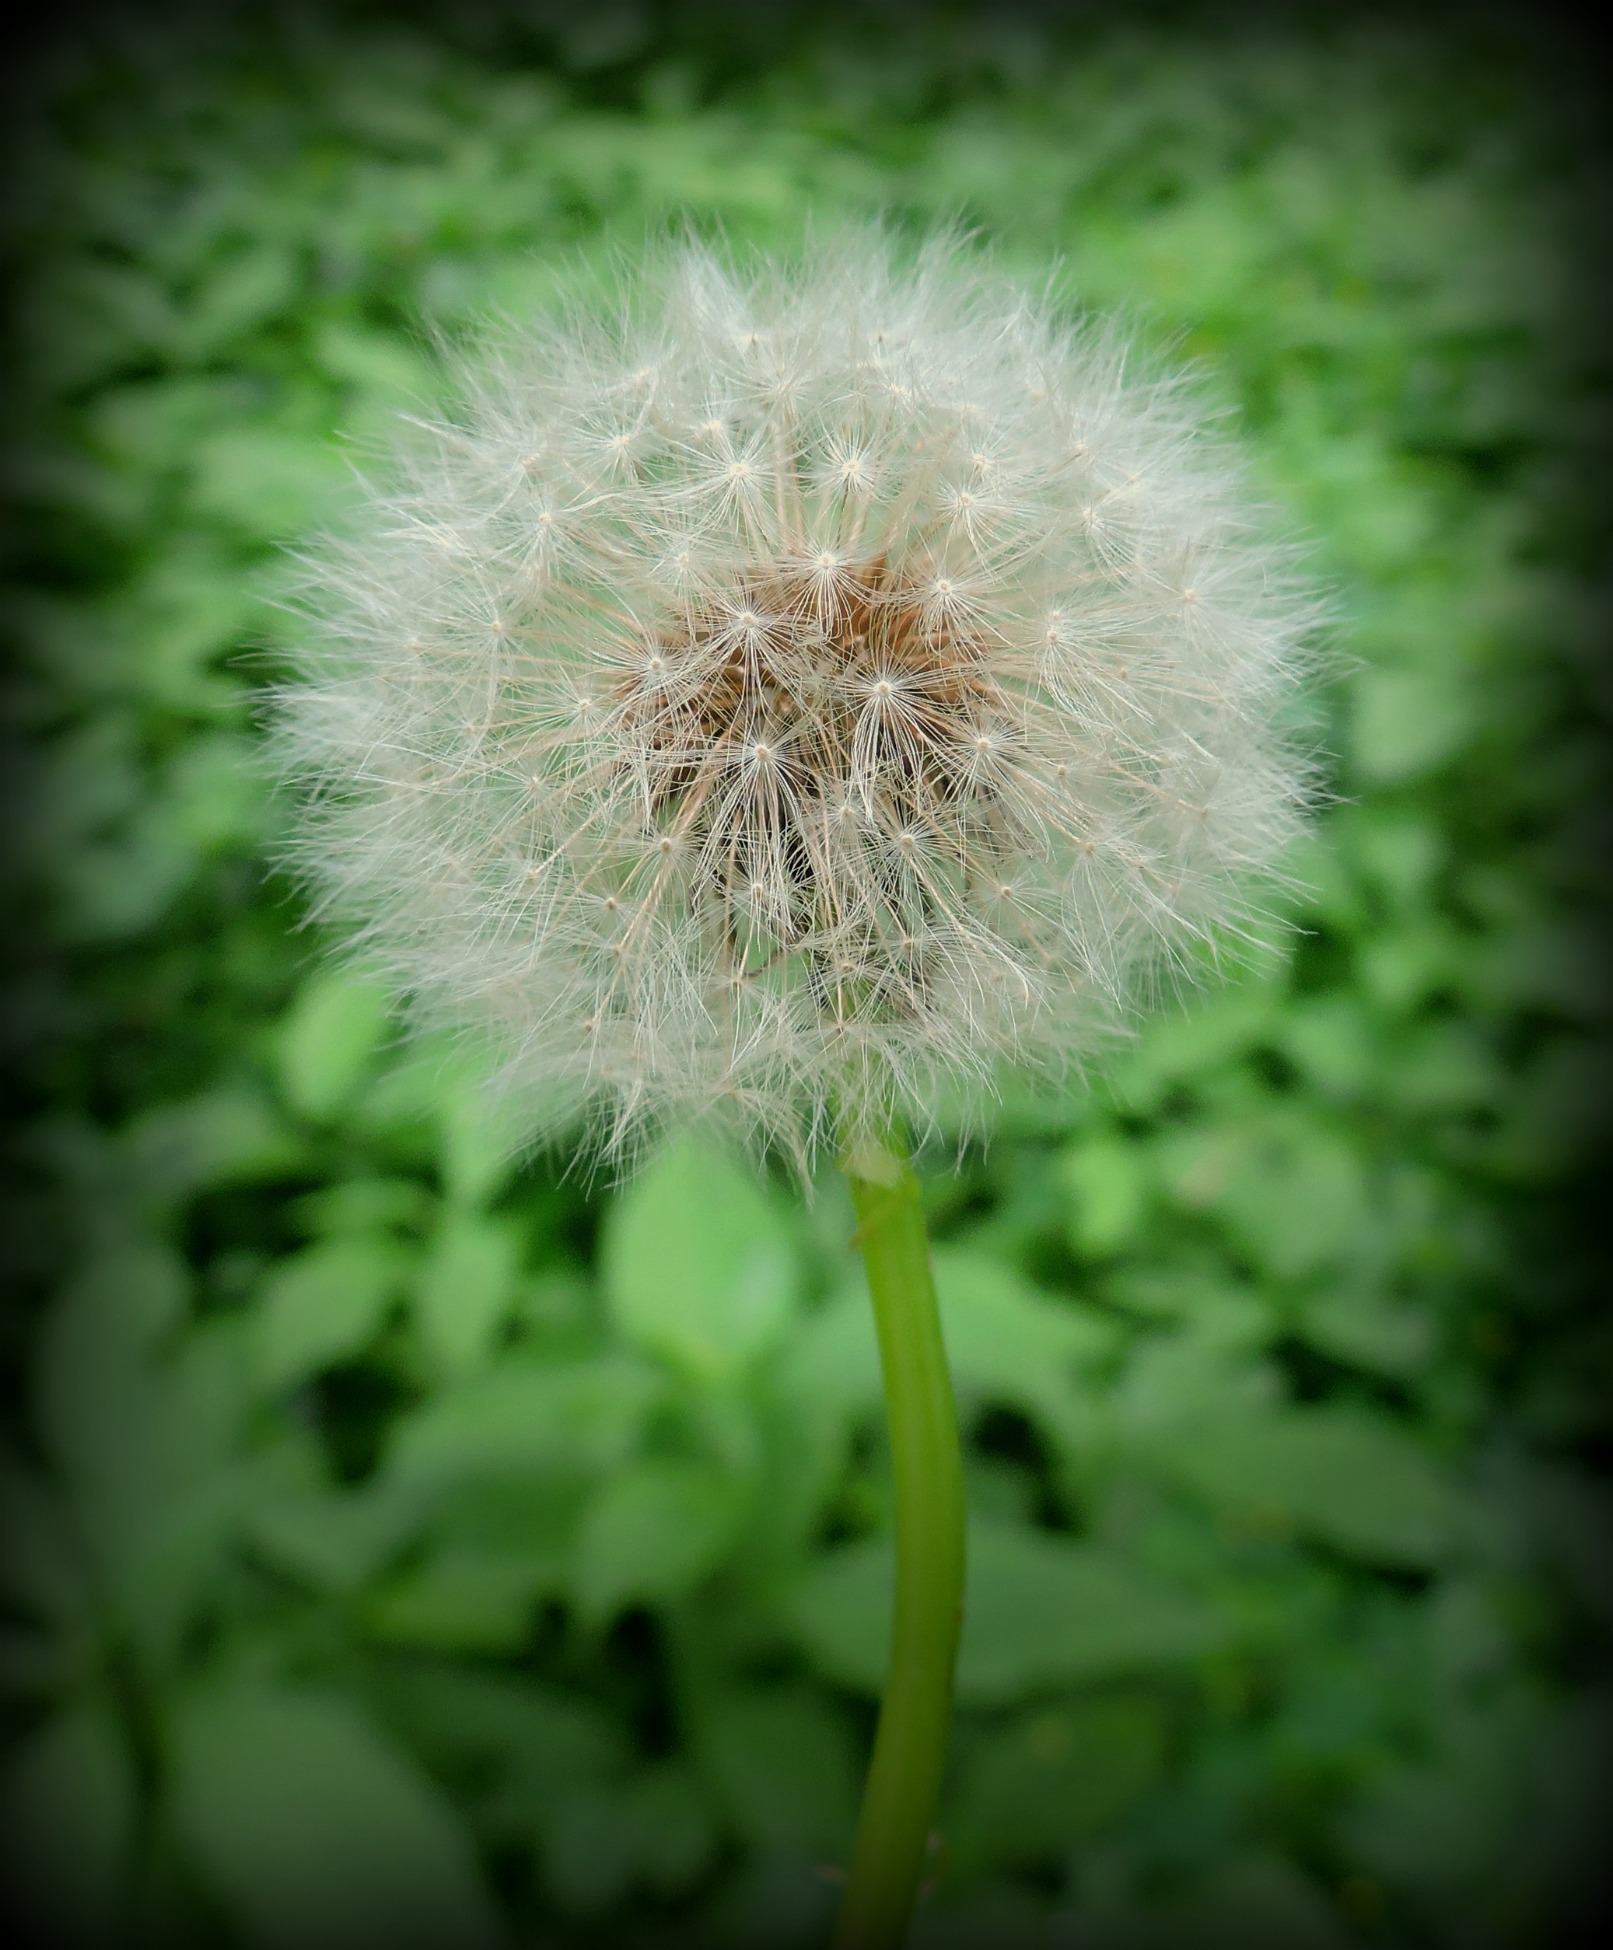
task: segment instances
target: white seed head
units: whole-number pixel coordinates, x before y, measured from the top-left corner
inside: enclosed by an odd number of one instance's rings
[[[1194,941],[1239,933],[1301,813],[1307,782],[1288,707],[1316,608],[1180,378],[1142,377],[1121,334],[1062,318],[947,237],[909,254],[870,230],[744,270],[694,243],[651,254],[614,302],[585,298],[466,357],[454,416],[393,456],[391,484],[309,559],[310,642],[278,703],[277,752],[302,791],[291,855],[319,896],[425,1012],[489,1034],[534,1136],[582,1116],[615,1151],[669,1121],[713,1117],[804,1159],[892,1104],[923,1121],[941,1091],[982,1102],[1003,1063],[1059,1068],[1080,1057]]]

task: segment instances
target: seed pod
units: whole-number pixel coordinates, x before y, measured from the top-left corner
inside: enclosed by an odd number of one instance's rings
[[[714,1119],[801,1159],[893,1106],[922,1124],[941,1090],[982,1103],[1005,1063],[1055,1072],[1078,1060],[1200,942],[1243,932],[1302,811],[1308,776],[1290,705],[1317,607],[1183,378],[1140,375],[1123,333],[1059,315],[949,236],[907,253],[872,229],[744,269],[692,242],[650,252],[612,302],[582,295],[464,355],[453,414],[401,445],[372,500],[309,557],[309,640],[277,706],[276,749],[303,795],[289,854],[317,895],[426,1015],[484,1032],[534,1135],[581,1116],[615,1153],[663,1123]]]

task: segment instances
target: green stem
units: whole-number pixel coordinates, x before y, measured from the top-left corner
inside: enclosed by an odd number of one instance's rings
[[[858,1219],[858,1234],[876,1316],[896,1492],[896,1582],[888,1675],[846,1892],[833,1939],[834,1950],[895,1950],[907,1936],[925,1864],[932,1819],[941,1788],[964,1592],[965,1512],[959,1439],[918,1183],[906,1161],[890,1149],[862,1146],[844,1161]]]

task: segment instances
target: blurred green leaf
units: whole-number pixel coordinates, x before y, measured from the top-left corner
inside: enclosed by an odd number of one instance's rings
[[[1441,916],[1428,914],[1398,927],[1386,928],[1362,938],[1359,948],[1359,980],[1368,997],[1382,1009],[1397,1014],[1413,1010],[1448,987],[1459,988],[1469,946],[1457,929]]]
[[[166,343],[175,329],[175,309],[169,295],[147,266],[95,261],[82,253],[53,265],[31,290],[21,321],[27,349],[46,383],[68,389],[104,380],[122,370],[145,364],[156,349]]]
[[[594,1915],[617,1902],[636,1884],[643,1883],[661,1897],[681,1895],[709,1864],[717,1839],[710,1806],[691,1770],[676,1763],[650,1767],[629,1781],[587,1783],[550,1806],[541,1824],[541,1865],[545,1883],[564,1910],[579,1918]]]
[[[606,1480],[589,1504],[578,1536],[575,1587],[581,1614],[592,1623],[605,1622],[628,1601],[666,1603],[680,1598],[720,1562],[734,1534],[741,1511],[740,1488],[729,1475],[708,1465],[649,1460]]]
[[[35,1353],[34,1399],[37,1424],[49,1459],[76,1490],[135,1508],[161,1492],[155,1486],[163,1479],[161,1401],[154,1392],[160,1353],[188,1307],[190,1279],[182,1260],[162,1247],[133,1245],[90,1261],[60,1296],[43,1322]]]
[[[971,1526],[965,1617],[957,1680],[959,1699],[968,1704],[1002,1704],[1063,1684],[1177,1665],[1203,1654],[1218,1638],[1219,1626],[1197,1601],[1162,1584],[1116,1554],[1039,1532],[978,1522]],[[872,1539],[828,1553],[815,1564],[787,1599],[787,1618],[804,1649],[825,1674],[860,1691],[877,1694],[885,1681],[894,1561],[887,1541]]]
[[[397,1485],[439,1490],[469,1479],[549,1473],[590,1478],[618,1469],[627,1461],[662,1390],[658,1377],[641,1365],[621,1358],[548,1360],[513,1354],[487,1374],[468,1379],[397,1419],[384,1465],[387,1478]]]
[[[387,1484],[368,1484],[340,1492],[302,1482],[279,1490],[268,1486],[255,1497],[247,1519],[248,1534],[258,1550],[279,1568],[321,1590],[353,1591],[373,1578],[384,1561],[419,1527],[421,1514],[412,1499],[395,1495]]]
[[[541,1863],[545,1884],[564,1910],[579,1918],[596,1914],[620,1900],[637,1883],[664,1898],[684,1893],[710,1863],[718,1839],[711,1809],[696,1777],[686,1766],[674,1763],[650,1767],[630,1780],[615,1783],[589,1782],[549,1807],[541,1824]]]
[[[1030,1863],[1065,1854],[1074,1844],[1112,1824],[1153,1782],[1165,1761],[1166,1725],[1160,1702],[1141,1694],[1119,1694],[1041,1706],[1018,1716],[986,1737],[970,1756],[943,1817],[943,1827],[965,1876],[1002,1863]]]
[[[0,1451],[0,1590],[12,1615],[68,1631],[86,1624],[93,1605],[91,1572],[73,1538],[71,1519],[53,1484],[40,1473]]]
[[[963,1249],[940,1247],[933,1254],[936,1283],[949,1358],[962,1393],[1021,1407],[1059,1430],[1067,1425],[1074,1405],[1074,1385],[1115,1351],[1119,1337],[1111,1320],[1076,1302],[1046,1298],[996,1259]]]
[[[346,970],[321,971],[303,983],[280,1028],[277,1053],[280,1088],[288,1106],[299,1115],[321,1122],[334,1116],[353,1095],[388,1031],[390,1002],[382,986]]]
[[[1246,1417],[1264,1411],[1282,1392],[1282,1376],[1272,1364],[1252,1357],[1262,1341],[1274,1334],[1277,1325],[1256,1301],[1253,1314],[1232,1300],[1229,1314],[1197,1308],[1185,1316],[1181,1331],[1148,1335],[1136,1343],[1106,1399],[1107,1420],[1128,1454],[1147,1457],[1194,1441],[1202,1424]]]
[[[194,452],[190,499],[197,514],[220,522],[255,540],[288,539],[307,528],[330,510],[348,476],[338,454],[321,438],[271,426],[225,425],[206,432]]]
[[[106,1702],[92,1697],[62,1710],[11,1751],[0,1777],[0,1822],[6,1838],[5,1877],[20,1900],[28,1925],[41,1932],[40,1940],[93,1944],[124,1941],[132,1920],[127,1908],[134,1881],[140,1810],[134,1757],[125,1731]]]
[[[1275,1039],[1280,1050],[1294,1063],[1305,1083],[1331,1098],[1349,1100],[1360,1096],[1378,1080],[1384,1052],[1374,1026],[1359,997],[1349,992],[1331,991],[1296,1002],[1285,1014]]]
[[[639,1863],[641,1876],[656,1895],[663,1898],[685,1894],[709,1867],[719,1845],[719,1831],[710,1802],[693,1770],[683,1763],[665,1762],[642,1771],[630,1786],[631,1804],[640,1834]]]
[[[236,1528],[252,1480],[240,1442],[247,1405],[247,1366],[239,1322],[214,1321],[176,1331],[188,1284],[170,1254],[133,1247],[91,1263],[46,1316],[37,1350],[35,1384],[37,1426],[71,1512],[69,1560],[80,1565],[105,1627],[126,1638],[142,1657],[164,1667],[176,1657],[221,1569],[223,1549]]]
[[[402,1282],[404,1263],[395,1245],[383,1236],[337,1238],[305,1249],[278,1263],[265,1280],[253,1323],[257,1374],[263,1387],[282,1390],[357,1354],[375,1335]]]
[[[485,1362],[516,1298],[522,1247],[519,1229],[512,1220],[449,1209],[418,1270],[412,1303],[427,1361],[433,1370],[450,1379],[469,1373]]]
[[[1395,908],[1411,908],[1426,904],[1448,856],[1448,839],[1425,811],[1369,803],[1349,810],[1345,817],[1335,820],[1333,829],[1360,875]]]
[[[1408,1433],[1387,1418],[1342,1406],[1288,1408],[1208,1425],[1169,1456],[1169,1469],[1184,1483],[1242,1520],[1296,1530],[1370,1562],[1414,1566],[1433,1564],[1452,1546],[1461,1507],[1445,1474]]]
[[[594,1916],[622,1900],[630,1889],[638,1872],[643,1835],[639,1812],[626,1792],[614,1786],[589,1783],[581,1786],[551,1811],[543,1826],[541,1863],[544,1885],[564,1913],[577,1917]]]
[[[776,1340],[784,1328],[799,1287],[794,1242],[771,1201],[748,1174],[684,1141],[666,1149],[611,1207],[600,1249],[605,1299],[620,1330],[638,1346],[672,1360],[700,1379],[716,1381],[737,1373]]]
[[[1165,1171],[1177,1199],[1187,1206],[1216,1213],[1237,1245],[1260,1269],[1284,1280],[1307,1276],[1351,1256],[1371,1242],[1374,1217],[1364,1163],[1357,1149],[1343,1134],[1314,1119],[1273,1119],[1261,1124],[1202,1128],[1171,1141],[1165,1151]]]
[[[289,308],[301,280],[293,252],[282,241],[265,238],[238,252],[206,277],[181,314],[171,335],[172,350],[183,360],[202,362]]]
[[[354,388],[369,400],[399,409],[407,407],[417,410],[436,390],[432,368],[413,347],[392,333],[366,328],[346,320],[330,319],[318,328],[315,343],[319,365],[333,378]]]
[[[1396,1048],[1385,1094],[1414,1114],[1434,1115],[1485,1110],[1500,1104],[1509,1083],[1495,1049],[1471,1024],[1446,1022],[1421,1026]]]
[[[1359,674],[1354,684],[1351,750],[1357,770],[1373,785],[1397,784],[1429,772],[1461,751],[1472,735],[1479,715],[1472,694],[1476,679],[1470,672],[1434,669],[1375,669]]]
[[[514,1107],[489,1094],[487,1079],[464,1060],[448,1064],[433,1093],[439,1133],[439,1162],[445,1191],[450,1201],[461,1206],[476,1206],[494,1198],[514,1167],[516,1147],[512,1136],[515,1120]]]
[[[426,1188],[418,1180],[400,1177],[365,1177],[339,1180],[301,1198],[293,1210],[306,1229],[317,1236],[370,1235],[396,1229],[419,1227],[431,1211],[432,1202]]]
[[[489,1782],[492,1795],[507,1816],[528,1824],[536,1813],[559,1804],[585,1783],[619,1781],[628,1774],[632,1742],[614,1714],[578,1694],[484,1665],[439,1658],[408,1657],[392,1659],[365,1674],[365,1691],[382,1717],[441,1776]]]
[[[249,1086],[223,1083],[188,1100],[158,1104],[142,1113],[128,1128],[124,1137],[136,1173],[155,1194],[177,1199],[222,1186],[269,1179],[289,1174],[302,1160],[301,1146],[264,1098]]]
[[[804,1851],[831,1860],[843,1860],[848,1852],[857,1804],[857,1778],[850,1737],[840,1714],[822,1699],[799,1687],[777,1686],[727,1687],[700,1700],[696,1738],[701,1764],[716,1786],[731,1825],[754,1847],[763,1851]]]
[[[1196,997],[1189,1008],[1164,1012],[1142,1026],[1135,1046],[1113,1065],[1113,1089],[1122,1101],[1142,1109],[1154,1108],[1167,1088],[1213,1071],[1240,1058],[1264,1039],[1276,1020],[1280,997],[1271,987],[1247,979],[1207,999]]]
[[[1064,1154],[1060,1168],[1073,1200],[1069,1223],[1071,1244],[1083,1255],[1100,1258],[1125,1249],[1135,1239],[1145,1215],[1149,1185],[1140,1146],[1113,1136],[1095,1136],[1079,1142]]]
[[[244,1939],[267,1950],[379,1946],[490,1946],[504,1939],[464,1835],[438,1792],[341,1697],[284,1688],[238,1686],[198,1691],[178,1706],[172,1730],[172,1816],[176,1831]]]
[[[1342,1286],[1311,1297],[1303,1305],[1298,1320],[1299,1332],[1312,1346],[1334,1358],[1371,1372],[1392,1376],[1412,1376],[1426,1369],[1438,1346],[1438,1322],[1427,1308],[1384,1298],[1375,1291]]]
[[[1358,1939],[1343,1924],[1316,1881],[1290,1861],[1273,1853],[1241,1853],[1219,1865],[1193,1895],[1162,1906],[1157,1925],[1204,1950],[1345,1950]]]
[[[461,1544],[452,1540],[369,1592],[362,1609],[368,1632],[384,1643],[435,1651],[482,1654],[509,1654],[519,1651],[529,1638],[535,1609],[543,1598],[562,1594],[566,1586],[566,1561],[558,1549],[545,1553],[534,1538],[517,1550],[480,1549],[474,1540]]]

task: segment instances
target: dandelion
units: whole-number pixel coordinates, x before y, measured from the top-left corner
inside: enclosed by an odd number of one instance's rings
[[[486,343],[463,367],[456,411],[398,455],[392,485],[309,564],[319,632],[279,702],[278,751],[305,793],[292,849],[322,911],[340,916],[423,1015],[478,1029],[499,1054],[501,1084],[534,1135],[578,1123],[618,1159],[660,1127],[710,1121],[807,1165],[829,1143],[851,1173],[886,1365],[898,1483],[898,1606],[891,1678],[842,1929],[845,1944],[896,1942],[911,1904],[939,1765],[963,1560],[956,1439],[915,1191],[896,1133],[951,1098],[981,1106],[1006,1065],[1063,1073],[1196,950],[1243,936],[1304,804],[1307,776],[1287,721],[1312,607],[1196,396],[1178,377],[1139,374],[1123,333],[1068,319],[948,236],[904,255],[884,233],[864,230],[746,270],[692,242],[654,253],[611,302],[576,294],[544,322]]]

